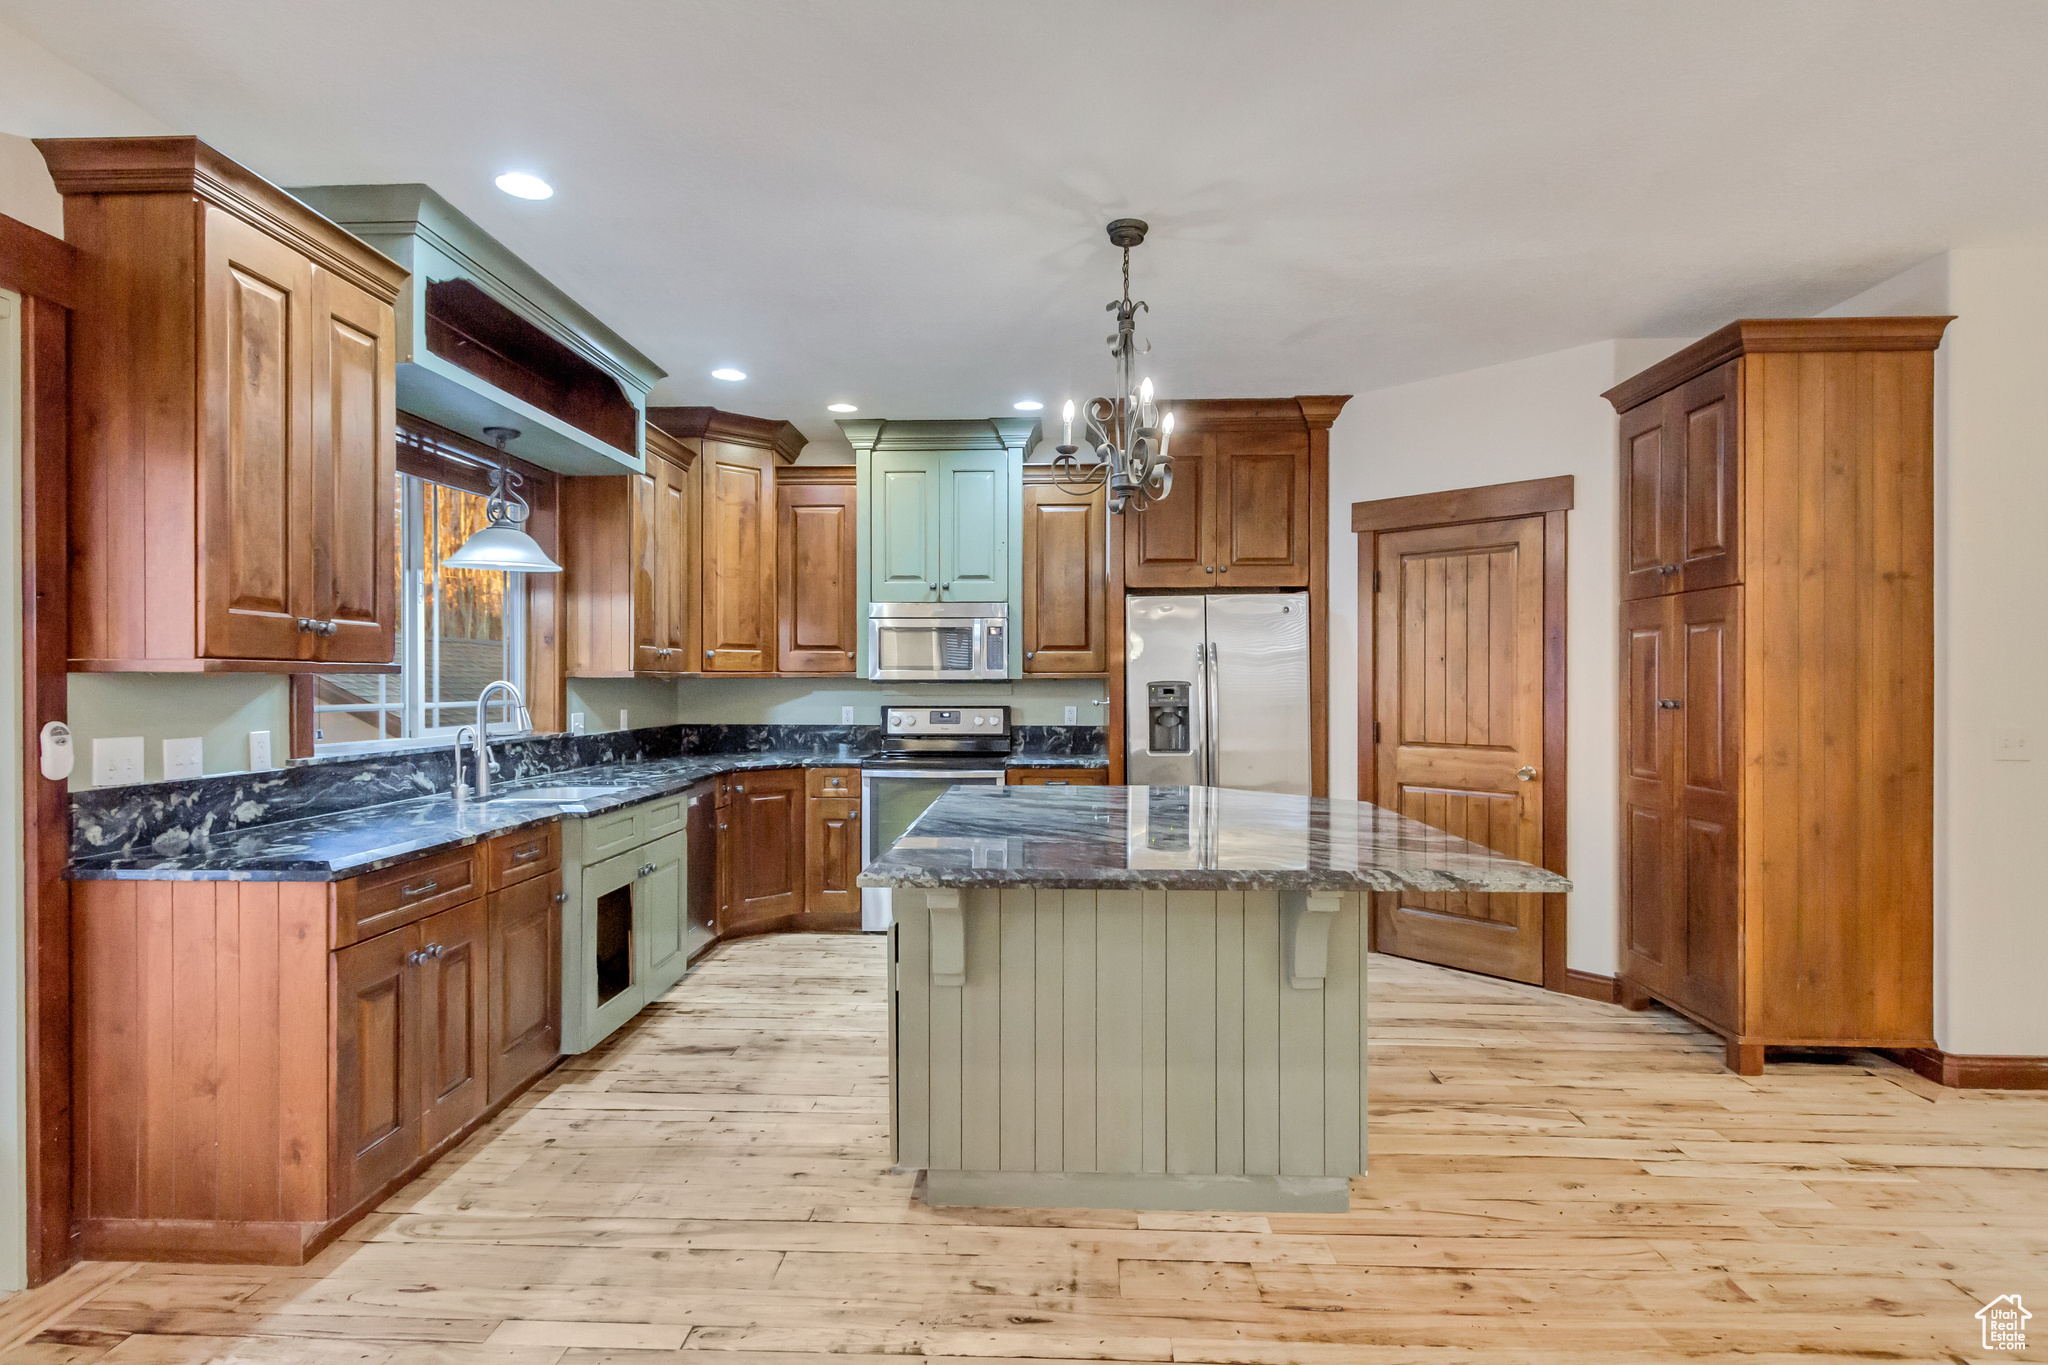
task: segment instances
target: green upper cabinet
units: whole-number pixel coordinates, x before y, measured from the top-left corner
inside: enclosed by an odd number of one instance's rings
[[[870,478],[871,496],[862,495],[870,508],[871,602],[918,602],[938,600],[942,578],[942,455],[920,452],[887,452],[874,455]]]
[[[943,456],[939,484],[940,599],[950,601],[1000,601],[1009,598],[1009,548],[1014,532],[1015,505],[1010,489],[1017,476],[1016,459],[1005,452],[975,452]]]

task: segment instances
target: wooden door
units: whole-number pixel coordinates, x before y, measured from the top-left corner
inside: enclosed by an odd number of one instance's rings
[[[802,909],[804,890],[804,776],[801,770],[775,770],[740,774],[728,779],[732,805],[722,824],[730,825],[733,847],[731,898],[720,926],[720,934],[745,933],[769,927]]]
[[[489,985],[489,916],[486,901],[478,899],[422,920],[420,927],[420,1032],[423,1144],[429,1152],[439,1147],[488,1106],[490,1026]]]
[[[1624,602],[1622,609],[1622,796],[1621,861],[1623,978],[1665,998],[1677,990],[1684,973],[1683,936],[1678,922],[1680,889],[1676,819],[1679,783],[1678,719],[1682,682],[1675,604],[1668,597],[1650,596]]]
[[[1380,534],[1375,642],[1378,804],[1526,862],[1543,863],[1544,615],[1544,519],[1541,515]],[[1383,951],[1533,983],[1544,981],[1542,899],[1533,895],[1404,892],[1375,896],[1377,947]]]
[[[1010,507],[1013,459],[1006,451],[946,454],[941,462],[940,553],[940,595],[942,600],[983,602],[1006,601],[1009,595]]]
[[[1672,404],[1669,395],[1643,404],[1620,415],[1620,524],[1622,529],[1623,597],[1633,599],[1676,591],[1679,568],[1679,511],[1671,488],[1668,420]]]
[[[552,1064],[561,1051],[561,873],[527,878],[489,897],[490,958],[488,976],[490,1007],[489,1058],[489,1102],[493,1104]]]
[[[855,670],[859,609],[856,601],[857,553],[856,487],[851,483],[789,483],[777,484],[777,517],[778,671],[808,673],[850,673]]]
[[[634,855],[641,859],[635,891],[635,950],[640,956],[639,975],[645,986],[647,999],[652,1002],[684,975],[688,958],[686,923],[686,872],[687,834],[678,832],[651,842]]]
[[[1707,1020],[1736,1031],[1740,1024],[1740,908],[1739,826],[1742,704],[1741,587],[1682,593],[1674,602],[1679,653],[1677,728],[1680,779],[1674,813],[1682,933],[1683,1003]]]
[[[688,567],[693,548],[690,535],[689,474],[674,464],[650,458],[650,463],[658,466],[658,505],[655,521],[655,555],[662,605],[659,638],[661,672],[677,672],[692,666],[689,654],[693,608]]]
[[[702,472],[702,591],[700,616],[705,672],[772,672],[775,658],[774,503],[773,454],[766,450],[708,441],[698,465]]]
[[[808,827],[804,837],[805,879],[804,909],[807,917],[850,916],[857,925],[860,906],[859,888],[853,883],[861,867],[860,802],[858,798],[813,797],[808,800]]]
[[[312,417],[312,340],[318,332],[311,263],[296,252],[216,208],[206,208],[200,365],[200,518],[196,551],[203,599],[202,652],[206,657],[291,660],[312,658],[315,636],[298,625],[317,616],[314,571],[315,522]],[[375,505],[381,513],[389,501],[380,495]]]
[[[1215,529],[1215,582],[1218,587],[1300,588],[1309,586],[1310,464],[1306,432],[1298,438],[1256,446],[1235,440],[1220,450],[1214,511]]]
[[[931,452],[876,452],[871,456],[870,600],[884,602],[920,602],[938,599],[940,580],[940,473],[941,457]]]
[[[333,1209],[338,1212],[356,1206],[402,1174],[422,1154],[420,983],[414,955],[422,941],[418,924],[376,936],[332,953],[335,1054],[335,1146],[332,1177]]]
[[[330,624],[331,631],[315,638],[315,656],[325,662],[389,662],[395,658],[396,612],[395,326],[392,308],[327,271],[315,268],[311,379],[314,616]]]
[[[1108,635],[1105,489],[1076,493],[1060,487],[1044,466],[1027,466],[1023,494],[1022,536],[1024,582],[1022,595],[1023,671],[1027,674],[1100,673],[1107,669]]]
[[[1130,590],[1169,588],[1205,589],[1215,584],[1214,517],[1216,438],[1212,433],[1188,433],[1173,442],[1173,488],[1167,500],[1124,516],[1125,586]]]
[[[1678,587],[1687,592],[1741,582],[1738,543],[1740,466],[1737,453],[1739,361],[1732,361],[1681,386],[1665,400],[1669,405],[1666,427],[1668,501],[1676,507],[1675,576]]]

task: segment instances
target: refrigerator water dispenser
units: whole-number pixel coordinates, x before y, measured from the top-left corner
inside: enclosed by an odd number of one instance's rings
[[[1191,736],[1189,724],[1189,706],[1190,684],[1184,681],[1149,682],[1147,689],[1149,724],[1149,749],[1156,754],[1183,754],[1191,752]]]

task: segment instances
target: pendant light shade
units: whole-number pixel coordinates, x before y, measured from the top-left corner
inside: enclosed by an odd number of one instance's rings
[[[524,480],[504,465],[494,465],[491,476],[492,491],[487,504],[488,525],[472,534],[459,549],[442,560],[443,567],[527,573],[558,573],[563,570],[521,526],[530,514],[529,505],[514,491]],[[520,434],[516,428],[486,427],[485,434],[494,438],[500,455],[504,455],[506,443]]]

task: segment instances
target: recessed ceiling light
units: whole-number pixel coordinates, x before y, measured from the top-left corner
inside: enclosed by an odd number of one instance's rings
[[[1018,401],[1012,405],[1017,411],[1037,411],[1042,409],[1043,405],[1040,401],[1026,399]]]
[[[828,410],[837,413],[852,413],[858,411],[857,406],[849,403],[834,403],[828,405]]]
[[[544,200],[551,197],[554,192],[551,186],[537,176],[524,172],[514,171],[499,175],[495,181],[498,188],[511,195],[530,200]]]
[[[734,382],[743,380],[747,377],[744,372],[732,367],[725,367],[712,370],[712,377],[723,381]]]

